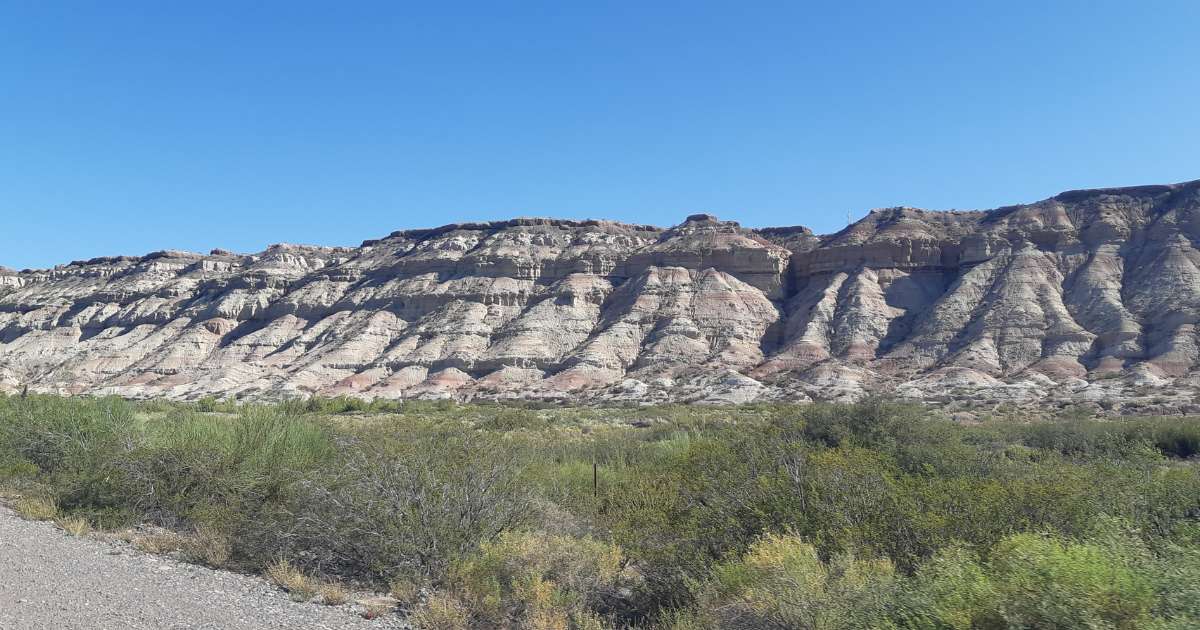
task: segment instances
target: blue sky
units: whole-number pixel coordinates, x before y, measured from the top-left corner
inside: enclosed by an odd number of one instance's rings
[[[1037,200],[1067,189],[1200,179],[1200,2],[598,2],[83,2],[0,2],[0,265],[37,268],[97,255],[138,254],[162,248],[258,250],[275,241],[351,245],[401,228],[519,216],[593,217],[671,225],[690,213],[705,211],[752,226],[804,224],[827,233],[876,206],[911,205],[935,209],[974,209]]]

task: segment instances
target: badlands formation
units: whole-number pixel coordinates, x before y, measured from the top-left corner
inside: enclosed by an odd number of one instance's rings
[[[907,208],[880,209],[836,234],[820,236],[803,227],[752,229],[700,214],[671,229],[602,221],[527,219],[403,231],[351,248],[275,245],[258,254],[163,252],[80,261],[46,270],[0,270],[0,391],[31,390],[184,399],[210,395],[256,399],[320,394],[383,398],[514,398],[580,401],[669,401],[728,402],[854,398],[872,390],[943,403],[1085,404],[1111,411],[1197,411],[1194,393],[1200,383],[1200,183],[1067,192],[1041,202],[981,212],[936,212]]]

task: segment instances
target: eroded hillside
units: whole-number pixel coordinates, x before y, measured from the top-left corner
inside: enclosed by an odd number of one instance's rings
[[[421,396],[733,401],[845,397],[878,389],[931,400],[964,395],[995,400],[1123,401],[1140,397],[1180,409],[1190,405],[1200,351],[1195,330],[1200,303],[1200,187],[1197,183],[1069,192],[1041,202],[983,212],[935,212],[906,208],[879,209],[837,234],[820,237],[801,227],[753,229],[699,214],[670,229],[596,221],[525,219],[397,232],[354,249],[275,245],[258,254],[168,252],[76,262],[49,270],[0,271],[0,387],[184,398],[210,394],[264,397],[316,394],[395,398]]]

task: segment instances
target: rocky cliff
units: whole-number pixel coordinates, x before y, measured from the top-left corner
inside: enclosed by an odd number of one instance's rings
[[[835,235],[818,236],[803,227],[750,229],[706,215],[695,215],[671,229],[611,222],[528,219],[403,231],[351,248],[275,245],[258,254],[164,252],[74,262],[47,270],[0,270],[0,388],[191,398],[202,396],[276,397],[315,394],[397,398],[420,397],[726,401],[849,397],[877,389],[925,399],[1058,400],[1124,404],[1141,396],[1158,404],[1189,405],[1200,368],[1200,187],[1197,183],[1067,192],[1037,203],[980,212],[936,212],[907,208],[878,209]]]

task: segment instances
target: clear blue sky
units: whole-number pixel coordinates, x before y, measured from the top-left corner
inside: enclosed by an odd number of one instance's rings
[[[594,217],[668,225],[704,210],[752,226],[804,224],[828,233],[873,207],[980,208],[1036,200],[1066,189],[1200,179],[1200,2],[740,2],[226,2],[10,1],[0,3],[0,264],[22,269],[107,254],[139,254],[161,248],[257,250],[277,241],[351,245],[401,228],[517,216]]]

